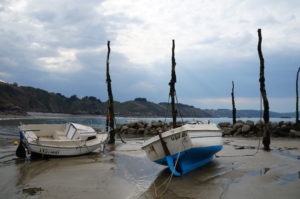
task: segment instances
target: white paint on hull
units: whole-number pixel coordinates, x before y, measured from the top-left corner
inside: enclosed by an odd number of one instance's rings
[[[187,124],[181,127],[162,133],[163,140],[164,140],[171,155],[193,148],[214,146],[223,145],[222,138],[222,132],[214,123],[206,124],[197,123],[195,124]],[[166,155],[162,145],[161,141],[158,136],[154,136],[145,142],[142,148],[145,150],[147,155],[150,160],[155,161],[165,157]]]

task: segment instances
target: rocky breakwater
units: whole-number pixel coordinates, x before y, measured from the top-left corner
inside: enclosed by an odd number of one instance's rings
[[[117,131],[123,134],[132,134],[148,136],[156,135],[159,133],[165,132],[166,131],[172,129],[172,122],[168,123],[167,123],[160,121],[153,121],[150,123],[149,123],[142,121],[136,121],[138,122],[134,122],[118,125],[117,127]],[[178,122],[177,125],[178,127],[183,125],[185,123],[181,122]]]
[[[246,121],[246,122],[239,120],[234,124],[227,122],[223,122],[218,124],[219,126],[223,131],[223,136],[234,136],[251,137],[255,136],[257,137],[262,136],[263,128],[263,124],[260,120],[256,123],[250,120]],[[276,137],[300,137],[300,125],[292,122],[286,122],[280,121],[282,122],[271,122],[267,125],[271,133],[271,136]]]
[[[168,130],[172,129],[172,123],[167,123],[160,121],[153,121],[149,123],[142,121],[130,122],[132,123],[121,124],[117,126],[117,131],[123,134],[150,136],[156,135],[161,132],[164,132]],[[262,136],[263,125],[260,121],[256,123],[250,120],[245,122],[240,120],[234,124],[227,122],[222,122],[218,124],[223,131],[223,136],[237,137],[257,137]],[[271,136],[276,137],[300,137],[300,125],[292,122],[285,122],[270,122],[268,126],[271,132]],[[178,128],[187,122],[178,122],[177,124]]]

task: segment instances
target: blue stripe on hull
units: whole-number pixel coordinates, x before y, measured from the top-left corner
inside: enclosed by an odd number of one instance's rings
[[[156,163],[168,166],[171,172],[176,176],[181,176],[204,165],[208,163],[213,160],[213,155],[222,149],[223,145],[216,145],[218,146],[201,147],[193,148],[180,152],[179,159],[176,168],[174,168],[175,163],[178,156],[178,153],[171,155],[155,161]]]

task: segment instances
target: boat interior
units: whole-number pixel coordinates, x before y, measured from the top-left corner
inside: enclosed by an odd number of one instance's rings
[[[62,144],[68,142],[88,141],[93,140],[97,138],[97,134],[93,128],[73,123],[68,123],[64,124],[44,124],[24,125],[20,126],[21,131],[23,131],[26,138],[28,142],[37,142],[46,144],[54,141],[58,141]]]

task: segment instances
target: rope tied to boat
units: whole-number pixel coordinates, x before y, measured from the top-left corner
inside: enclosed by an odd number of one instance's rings
[[[256,152],[255,152],[252,154],[236,155],[225,155],[221,156],[215,155],[217,158],[222,157],[239,157],[254,156],[259,152],[260,148],[262,135],[258,137],[258,144],[256,150],[257,148]],[[262,118],[262,104],[263,98],[262,100],[262,95],[260,95],[260,120],[258,120],[262,123],[263,123]],[[262,131],[262,125],[260,125],[260,131]]]
[[[174,174],[172,171],[168,178],[161,183],[157,188],[154,181],[153,183],[155,196],[155,198],[161,198],[165,193],[169,187],[170,184],[174,175]],[[184,137],[182,141],[182,147],[179,151],[176,158],[175,162],[174,167],[173,169],[175,170],[178,164],[181,152],[185,147],[186,137]],[[165,184],[165,189],[163,190],[161,194],[158,195],[157,190],[161,189]]]

